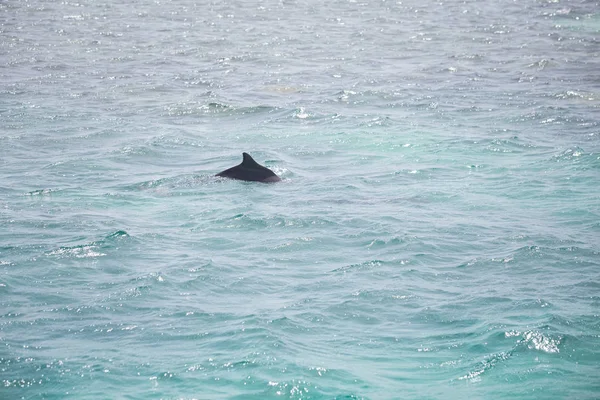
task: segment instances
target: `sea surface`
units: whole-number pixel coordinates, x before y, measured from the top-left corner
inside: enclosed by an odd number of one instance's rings
[[[0,399],[600,399],[600,4],[597,0],[399,1],[374,0],[190,1],[1,0],[0,5]],[[266,184],[217,178],[213,175],[240,162],[244,151],[282,177],[282,183]]]

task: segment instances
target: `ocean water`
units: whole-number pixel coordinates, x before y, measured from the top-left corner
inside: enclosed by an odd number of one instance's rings
[[[0,399],[600,399],[600,3],[586,0],[464,1],[307,0],[261,1],[93,1],[9,0],[0,2]],[[214,178],[214,174],[239,163],[244,150],[283,178],[279,184],[261,184]]]

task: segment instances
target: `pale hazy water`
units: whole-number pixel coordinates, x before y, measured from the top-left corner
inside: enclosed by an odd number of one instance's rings
[[[600,399],[600,4],[596,1],[315,1],[220,2],[164,1],[110,2],[0,1],[0,399],[192,399]],[[213,174],[239,163],[244,150],[283,177],[279,185],[217,180]]]

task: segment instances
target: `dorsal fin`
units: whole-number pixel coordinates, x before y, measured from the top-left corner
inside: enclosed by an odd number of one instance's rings
[[[243,160],[241,164],[242,165],[246,167],[260,167],[260,166],[248,153],[244,152],[243,153]]]

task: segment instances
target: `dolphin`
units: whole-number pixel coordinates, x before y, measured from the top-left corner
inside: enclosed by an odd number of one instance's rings
[[[217,174],[218,175],[215,176],[247,181],[256,181],[266,183],[282,181],[272,170],[258,164],[249,154],[243,152],[243,161],[239,165],[232,167]]]

